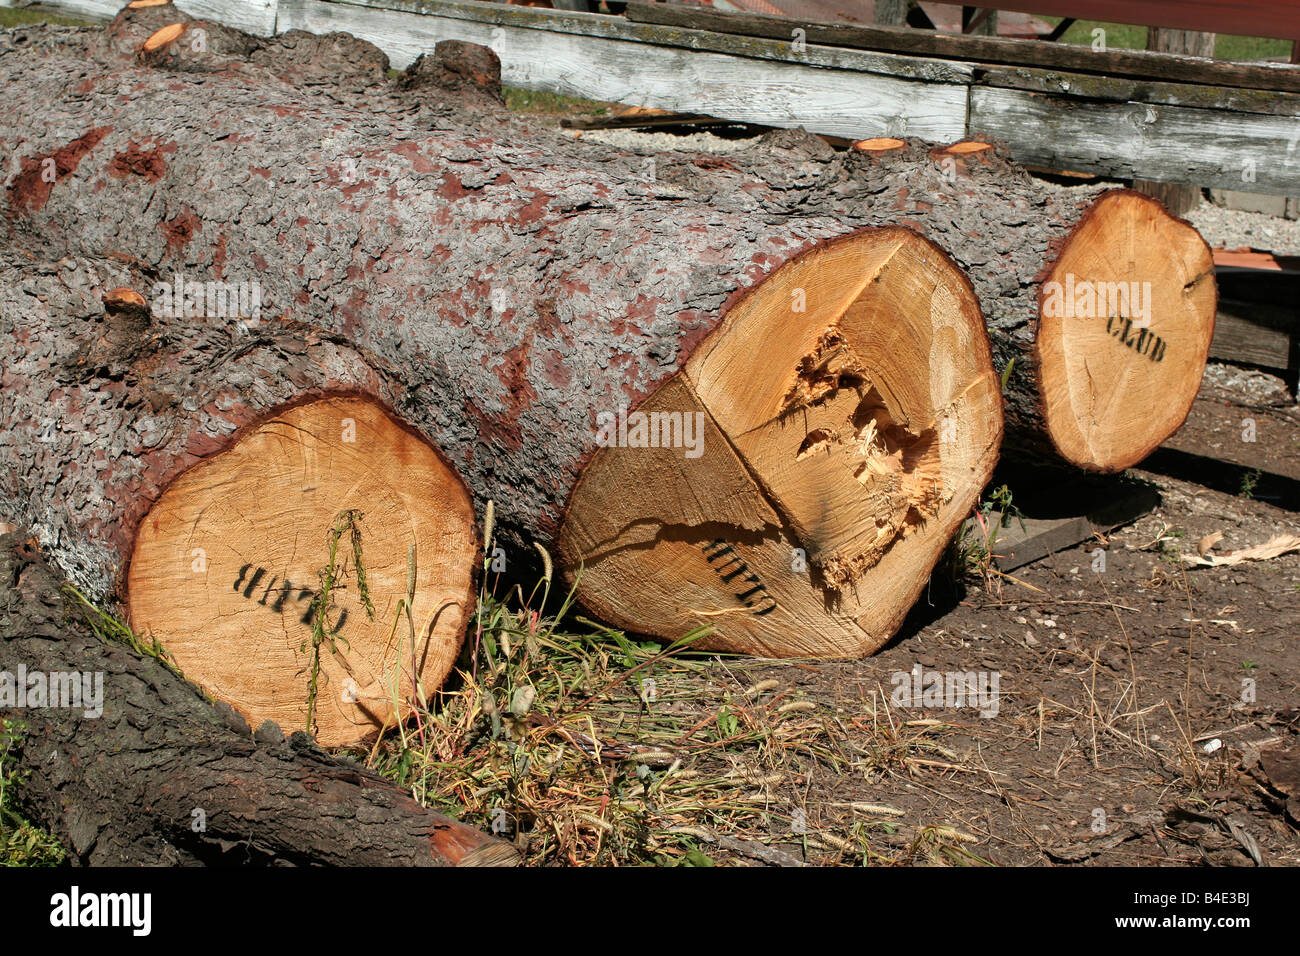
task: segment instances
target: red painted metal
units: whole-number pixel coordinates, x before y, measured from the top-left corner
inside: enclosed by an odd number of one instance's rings
[[[1300,0],[991,0],[987,5],[995,8],[1066,17],[1227,34],[1300,40]]]
[[[1013,12],[1008,25],[999,25],[1000,36],[1031,36],[1047,32],[1046,25],[1025,14],[1045,15],[1226,34],[1300,40],[1300,0],[989,0],[966,5]],[[828,21],[846,21],[869,25],[873,22],[873,0],[677,0],[725,9],[739,9],[751,12]],[[961,4],[923,2],[922,7],[941,31],[961,32]]]

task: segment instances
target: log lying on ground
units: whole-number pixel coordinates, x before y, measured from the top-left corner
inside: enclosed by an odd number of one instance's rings
[[[768,654],[858,655],[883,645],[919,594],[928,572],[991,473],[1002,433],[998,385],[970,284],[936,246],[901,228],[847,233],[835,217],[794,216],[770,222],[723,211],[646,180],[634,161],[516,121],[498,105],[491,51],[446,43],[391,85],[367,83],[364,69],[344,77],[359,89],[354,107],[316,92],[307,40],[272,40],[190,70],[188,53],[155,69],[117,51],[124,37],[155,32],[128,12],[110,29],[111,44],[85,34],[72,54],[44,48],[0,57],[0,71],[41,87],[0,121],[0,135],[14,145],[7,204],[16,225],[68,248],[131,256],[175,286],[174,269],[194,280],[258,280],[270,328],[299,322],[381,369],[395,411],[447,454],[480,501],[496,501],[499,544],[518,559],[537,541],[553,549],[592,610],[629,628],[674,638],[703,623],[717,627],[705,645]],[[54,183],[43,183],[38,170],[56,153]],[[315,41],[338,48],[365,45],[338,36]],[[172,324],[199,327],[212,320],[190,316]]]
[[[983,487],[1002,430],[995,382],[977,307],[967,282],[938,249],[901,230],[889,230],[823,246],[778,270],[741,302],[683,364],[681,372],[638,407],[651,431],[680,411],[701,421],[699,458],[670,448],[606,447],[591,460],[572,497],[558,546],[566,567],[588,567],[581,596],[588,608],[624,628],[676,635],[702,623],[714,623],[722,636],[712,646],[773,655],[803,650],[822,656],[851,655],[876,648],[898,628],[960,517],[951,505]],[[818,300],[803,321],[790,307],[811,294]],[[977,408],[993,416],[984,424],[972,420]]]
[[[0,670],[0,714],[21,726],[20,744],[9,756],[26,781],[11,792],[19,810],[60,838],[78,864],[98,866],[257,863],[284,865],[513,865],[518,856],[510,845],[424,807],[394,785],[355,764],[330,758],[300,732],[286,739],[272,723],[254,733],[233,710],[213,705],[157,660],[101,639],[88,628],[43,558],[22,544],[20,534],[0,535]],[[57,684],[59,690],[38,703],[35,694]],[[18,666],[23,666],[24,699],[18,699]]]
[[[237,708],[254,726],[270,719],[291,730],[311,727],[323,745],[351,744],[408,711],[411,703],[438,688],[453,665],[472,606],[480,549],[468,490],[437,452],[368,396],[390,402],[405,384],[352,349],[288,325],[227,326],[150,314],[145,277],[117,262],[68,258],[52,263],[9,249],[0,254],[0,412],[9,425],[0,436],[0,516],[34,530],[81,588],[102,599],[128,579],[131,623],[160,641],[188,677]],[[340,516],[356,510],[370,610],[361,599],[351,533]],[[328,594],[320,570],[330,566],[331,531],[342,528]],[[394,619],[409,593],[413,619],[393,635]]]
[[[1128,190],[1070,192],[1035,180],[990,144],[968,142],[946,147],[895,139],[871,139],[838,154],[819,138],[800,131],[779,131],[761,138],[752,149],[723,156],[679,152],[653,155],[658,179],[709,197],[721,208],[765,216],[832,215],[851,225],[908,224],[943,246],[972,279],[986,319],[997,368],[1012,367],[1005,388],[1008,448],[1037,455],[1050,454],[1083,469],[1114,473],[1142,460],[1183,423],[1199,387],[1213,332],[1216,298],[1210,249],[1192,226],[1169,215],[1157,201]]]

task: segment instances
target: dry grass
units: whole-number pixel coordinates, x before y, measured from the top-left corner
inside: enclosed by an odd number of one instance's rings
[[[818,798],[819,782],[848,776],[862,781],[976,771],[932,739],[940,721],[907,721],[891,712],[883,690],[843,710],[805,697],[781,681],[754,674],[775,669],[772,662],[697,652],[691,646],[707,631],[703,628],[668,647],[629,640],[623,633],[571,615],[571,598],[553,595],[548,575],[527,595],[517,586],[502,599],[485,586],[455,676],[412,719],[377,742],[366,757],[370,766],[412,792],[421,802],[513,841],[529,865],[712,865],[716,863],[986,863],[965,848],[972,838],[947,826],[905,824],[898,809],[865,803],[833,804]],[[800,663],[783,661],[780,673],[795,675]]]

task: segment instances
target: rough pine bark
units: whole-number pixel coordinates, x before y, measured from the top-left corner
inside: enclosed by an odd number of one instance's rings
[[[81,618],[61,579],[19,533],[0,535],[0,654],[12,679],[20,662],[28,675],[97,675],[102,682],[102,715],[87,715],[87,708],[0,705],[0,715],[19,726],[20,743],[10,755],[24,780],[14,791],[16,806],[25,816],[51,831],[69,850],[73,864],[98,866],[223,864],[420,866],[511,865],[518,859],[512,846],[424,807],[394,785],[354,763],[328,756],[303,732],[286,738],[277,725],[268,722],[255,732],[228,706],[213,704],[157,660],[98,637]]]

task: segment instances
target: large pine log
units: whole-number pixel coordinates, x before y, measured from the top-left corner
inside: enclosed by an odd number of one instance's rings
[[[7,426],[0,434],[0,517],[33,530],[77,585],[103,600],[129,581],[131,623],[161,641],[186,675],[238,709],[254,726],[270,719],[289,729],[311,729],[325,746],[356,742],[441,685],[455,659],[472,606],[480,550],[468,489],[436,451],[377,403],[397,401],[406,385],[379,362],[292,323],[241,325],[153,315],[138,290],[150,287],[140,272],[119,262],[68,257],[52,263],[13,248],[0,250],[0,412]],[[370,608],[362,601],[347,513],[356,511]],[[322,579],[335,529],[342,530],[328,596]],[[414,619],[392,636],[395,615],[409,599]]]
[[[769,133],[747,151],[722,155],[644,152],[660,180],[709,197],[719,208],[761,216],[830,215],[853,225],[907,224],[941,245],[970,276],[981,302],[997,368],[1010,371],[1004,389],[1008,447],[1017,452],[1048,456],[1088,470],[1114,473],[1139,462],[1182,425],[1198,390],[1212,337],[1217,300],[1210,249],[1191,225],[1170,215],[1157,201],[1128,190],[1086,191],[1083,199],[1032,178],[994,145],[970,142],[940,148],[917,140],[877,139],[863,141],[847,152],[834,150],[819,137],[798,130]]]
[[[905,229],[851,231],[835,216],[760,217],[727,211],[646,178],[640,160],[529,127],[499,108],[491,52],[447,43],[388,85],[368,47],[350,38],[292,35],[265,42],[191,22],[166,6],[124,13],[108,32],[34,36],[0,60],[0,76],[24,78],[0,132],[11,147],[7,207],[17,228],[67,249],[130,257],[168,283],[176,270],[195,280],[260,281],[264,334],[291,340],[307,328],[368,366],[396,413],[445,452],[481,503],[496,501],[499,544],[519,558],[537,541],[553,549],[590,609],[630,629],[673,637],[700,624],[716,624],[710,646],[771,654],[859,655],[881,646],[895,630],[992,470],[1001,436],[1000,398],[981,318],[968,282],[937,247]],[[49,463],[5,463],[24,502],[47,478]],[[190,315],[164,323],[181,342],[211,333],[212,320]],[[91,501],[105,493],[83,454],[73,464]],[[189,23],[171,43],[143,50],[161,22]],[[652,441],[633,411],[662,413]],[[128,372],[121,387],[134,398],[141,386]],[[136,287],[156,307],[167,295]],[[30,390],[31,366],[13,381]]]
[[[425,808],[396,786],[355,764],[330,758],[300,732],[287,739],[273,723],[253,731],[231,708],[212,704],[161,663],[92,634],[46,562],[14,534],[0,535],[0,643],[12,701],[0,696],[0,715],[20,726],[20,744],[10,756],[25,781],[10,792],[20,811],[58,836],[79,865],[137,865],[262,863],[280,865],[510,865],[518,860],[512,846]],[[90,694],[56,701],[81,707],[39,706],[33,691],[55,678],[60,687],[69,686],[59,675],[73,675]],[[22,664],[27,698],[20,701],[13,685]]]

